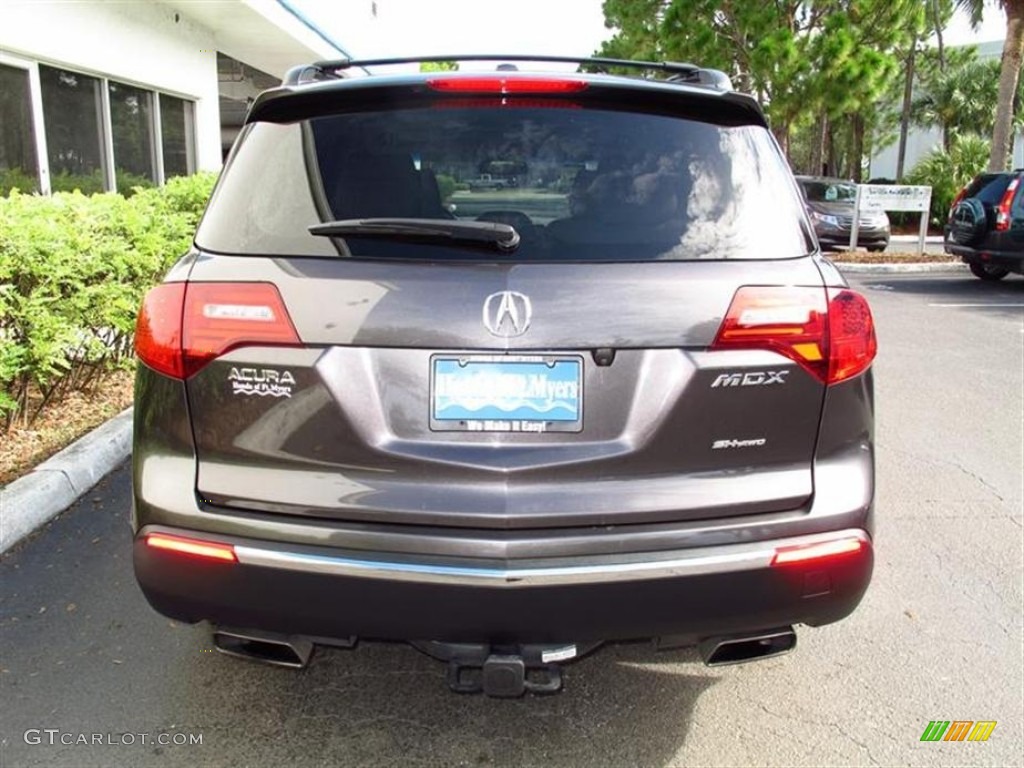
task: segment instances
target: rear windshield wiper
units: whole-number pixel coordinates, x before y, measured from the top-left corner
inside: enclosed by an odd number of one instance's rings
[[[520,235],[511,225],[493,222],[406,218],[369,218],[339,220],[311,226],[307,229],[311,234],[321,236],[346,236],[369,237],[416,241],[448,240],[453,243],[472,247],[493,248],[503,252],[513,252],[520,243]]]

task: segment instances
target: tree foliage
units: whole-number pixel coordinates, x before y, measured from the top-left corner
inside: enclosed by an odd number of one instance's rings
[[[1024,65],[1024,0],[998,0],[1006,18],[1007,24],[1001,60],[999,81],[988,168],[994,172],[1007,168],[1013,142],[1014,112],[1019,112],[1019,85],[1024,76],[1020,73]],[[967,12],[975,30],[981,22],[986,0],[956,0],[957,6]]]
[[[689,61],[724,70],[732,76],[737,87],[761,98],[779,140],[786,148],[792,128],[825,115],[834,120],[875,102],[898,77],[901,70],[898,52],[925,24],[924,5],[918,0],[822,0],[766,2],[759,0],[614,0],[604,0],[605,24],[617,32],[602,48],[600,55]]]
[[[979,133],[990,135],[994,126],[1000,66],[998,61],[969,60],[933,72],[923,77],[921,82],[920,95],[915,98],[912,108],[912,115],[915,123],[923,127],[938,126],[942,132],[944,147],[948,152],[952,136],[961,133]]]
[[[933,226],[942,226],[956,193],[976,175],[984,170],[989,153],[989,144],[987,140],[977,135],[952,136],[948,149],[936,149],[929,153],[917,163],[908,176],[907,183],[932,186],[930,219]]]
[[[186,251],[215,179],[213,173],[171,179],[164,188],[138,190],[130,199],[118,194],[57,193],[51,196],[24,195],[15,190],[0,200],[0,431],[17,417],[28,423],[35,414],[26,408],[32,395],[41,395],[43,404],[60,399],[67,391],[88,389],[99,373],[131,362],[133,325],[143,293]]]

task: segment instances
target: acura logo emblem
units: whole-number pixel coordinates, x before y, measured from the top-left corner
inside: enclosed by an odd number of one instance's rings
[[[528,329],[531,321],[532,311],[531,301],[526,295],[513,291],[501,291],[488,296],[483,305],[482,317],[484,325],[491,334],[501,337],[515,337],[524,334]]]

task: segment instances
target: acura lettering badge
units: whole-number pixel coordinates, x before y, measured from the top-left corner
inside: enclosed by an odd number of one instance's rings
[[[522,335],[529,329],[532,313],[531,300],[524,294],[513,291],[501,291],[488,296],[483,305],[482,317],[484,325],[491,334],[501,337],[514,337]]]

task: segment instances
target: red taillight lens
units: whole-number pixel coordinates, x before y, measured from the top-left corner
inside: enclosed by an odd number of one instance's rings
[[[194,556],[199,558],[229,562],[237,562],[237,558],[232,545],[164,534],[148,534],[145,539],[146,547]]]
[[[826,377],[828,369],[827,351],[824,346],[826,339],[826,296],[824,288],[794,287],[742,287],[736,293],[712,347],[714,349],[765,349],[777,352],[797,362],[822,380]]]
[[[134,343],[138,358],[151,368],[165,375],[176,378],[184,378],[184,363],[181,352],[182,346],[182,318],[186,283],[166,283],[154,287],[145,297],[137,320]]]
[[[297,346],[300,342],[277,288],[270,283],[189,283],[183,317],[183,351],[186,377],[191,375],[215,358],[239,346]]]
[[[1010,228],[1011,218],[1010,212],[1013,199],[1019,183],[1019,177],[1012,180],[1005,191],[996,210],[996,218],[994,228],[997,231],[1005,231]]]
[[[844,289],[829,289],[828,325],[829,329],[829,365],[827,383],[832,384],[852,378],[867,369],[877,354],[877,342],[871,313],[866,299],[856,292]]]
[[[833,384],[853,377],[866,369],[876,355],[877,345],[870,310],[863,296],[850,290],[803,287],[743,287],[737,291],[711,349],[765,349],[779,353],[795,361],[826,384]]]
[[[791,565],[807,565],[813,563],[820,564],[824,561],[828,561],[861,553],[866,547],[866,543],[862,539],[853,537],[805,545],[782,547],[776,549],[771,562],[772,567]]]
[[[580,92],[588,87],[586,81],[564,78],[517,76],[513,77],[501,76],[453,76],[427,79],[427,86],[436,91],[451,93],[512,94],[563,94]]]
[[[254,345],[297,346],[300,341],[276,287],[268,283],[179,283],[159,285],[150,292],[143,303],[136,329],[136,351],[141,360],[159,372],[177,378],[186,379],[217,357],[237,347]]]

